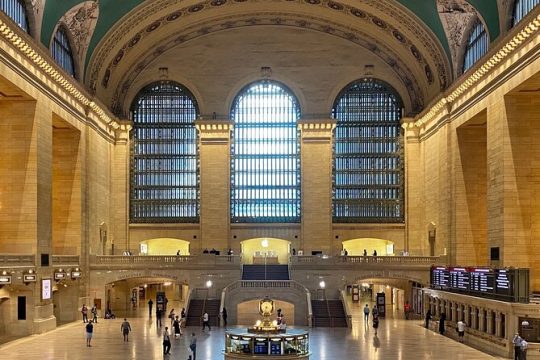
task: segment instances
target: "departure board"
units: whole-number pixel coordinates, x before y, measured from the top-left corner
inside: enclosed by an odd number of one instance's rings
[[[502,269],[482,267],[431,266],[431,287],[435,289],[462,293],[474,296],[487,297],[503,301],[520,302],[528,302],[529,294],[529,269],[524,269],[506,268]]]

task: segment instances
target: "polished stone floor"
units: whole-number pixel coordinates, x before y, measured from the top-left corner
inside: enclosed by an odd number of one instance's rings
[[[381,321],[378,336],[374,336],[372,326],[365,326],[361,317],[355,317],[353,329],[339,329],[315,328],[310,331],[312,360],[357,359],[389,359],[404,360],[428,359],[477,360],[494,358],[460,343],[423,328],[420,320],[386,319]],[[0,346],[0,359],[5,360],[17,359],[66,360],[86,359],[91,360],[138,359],[163,359],[160,332],[156,327],[155,322],[147,318],[129,318],[133,330],[128,343],[124,343],[120,329],[122,319],[110,320],[100,320],[95,329],[95,335],[90,348],[85,345],[84,325],[78,322],[65,325],[52,332],[20,339]],[[224,339],[224,329],[214,327],[211,332],[202,333],[200,328],[188,328],[188,332],[195,331],[198,339],[197,360],[212,360],[223,359]],[[177,340],[173,340],[171,354],[165,359],[188,359],[189,336],[185,335]]]

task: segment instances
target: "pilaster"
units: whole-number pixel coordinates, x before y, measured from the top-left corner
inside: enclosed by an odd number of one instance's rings
[[[328,254],[333,254],[341,250],[341,244],[334,244],[332,237],[332,141],[336,121],[332,119],[309,120],[303,119],[297,123],[301,132],[301,156],[302,172],[301,177],[302,187],[302,211],[301,248],[306,254],[313,250],[320,250]]]

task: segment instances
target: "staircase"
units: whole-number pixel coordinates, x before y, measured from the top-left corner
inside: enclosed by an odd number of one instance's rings
[[[343,306],[341,300],[311,300],[312,307],[313,323],[313,327],[348,327],[346,317]]]
[[[243,265],[242,280],[290,280],[289,276],[289,272],[288,265]]]
[[[214,299],[207,300],[201,299],[191,299],[187,313],[186,326],[202,326],[202,317],[205,311],[208,313],[210,326],[218,326],[220,309],[220,300]]]

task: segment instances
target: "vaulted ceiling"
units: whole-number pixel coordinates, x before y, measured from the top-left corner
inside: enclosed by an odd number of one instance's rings
[[[118,114],[126,114],[133,91],[157,76],[156,68],[164,67],[188,84],[198,81],[208,84],[225,69],[229,69],[229,75],[247,76],[234,70],[236,65],[257,67],[267,62],[280,69],[281,76],[296,76],[307,68],[321,73],[321,81],[326,81],[330,92],[337,92],[349,79],[339,76],[342,71],[352,71],[362,75],[365,67],[375,65],[379,76],[394,86],[403,96],[407,111],[413,113],[420,111],[442,90],[448,87],[455,77],[461,39],[465,31],[465,20],[475,15],[485,23],[492,42],[499,36],[501,27],[500,15],[508,4],[507,0],[255,0],[106,0],[92,1],[70,0],[36,0],[41,13],[40,40],[48,47],[57,25],[62,22],[71,30],[75,53],[84,84]],[[245,52],[242,43],[249,47],[249,57],[234,56],[234,52]],[[278,61],[286,52],[291,65]],[[340,71],[333,71],[331,65],[337,65]]]

